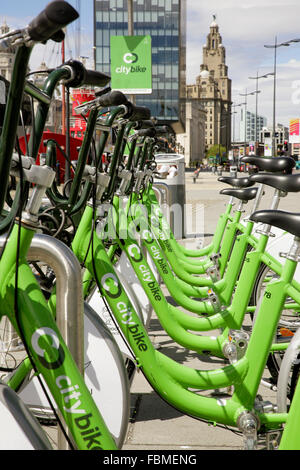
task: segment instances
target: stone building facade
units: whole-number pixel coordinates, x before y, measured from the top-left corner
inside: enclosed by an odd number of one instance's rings
[[[196,78],[196,84],[186,86],[186,99],[196,101],[202,104],[206,112],[205,133],[205,148],[208,149],[214,145],[221,145],[229,149],[231,144],[231,80],[228,76],[228,68],[225,61],[226,57],[226,50],[222,43],[222,38],[219,31],[219,27],[214,16],[213,21],[210,26],[210,31],[207,36],[206,43],[203,47],[203,62],[200,67],[200,74]]]
[[[0,53],[0,75],[10,82],[11,79],[11,75],[14,57],[15,53],[15,49],[9,47],[2,53]],[[9,28],[5,20],[2,25],[0,27],[0,35],[8,33],[10,29]]]
[[[185,104],[185,114],[186,118],[185,123],[185,133],[177,133],[176,138],[178,143],[184,148],[185,161],[186,167],[196,167],[205,157],[205,129],[206,113],[201,103],[196,100],[187,100]]]

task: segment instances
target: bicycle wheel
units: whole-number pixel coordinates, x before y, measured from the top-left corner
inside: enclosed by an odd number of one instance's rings
[[[299,378],[300,374],[300,330],[298,330],[293,337],[284,355],[282,360],[281,367],[278,378],[277,403],[278,412],[283,413],[287,412],[292,401]]]
[[[274,340],[275,343],[289,342],[298,328],[300,327],[300,306],[299,309],[289,309],[287,308],[283,309],[278,325],[276,334]],[[270,269],[268,265],[262,264],[258,273],[252,293],[250,303],[250,305],[258,305],[259,301],[264,294],[268,283],[273,280],[278,279],[280,276]],[[267,366],[271,375],[272,383],[277,384],[278,376],[284,352],[285,351],[278,351],[268,355]],[[294,303],[293,299],[287,297],[285,304]],[[252,313],[252,320],[255,321],[255,317]]]

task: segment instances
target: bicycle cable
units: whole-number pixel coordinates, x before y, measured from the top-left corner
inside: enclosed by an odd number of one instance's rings
[[[94,242],[95,224],[96,208],[97,210],[96,203],[96,193],[95,189],[97,186],[97,174],[96,176],[96,183],[94,186],[92,193],[92,201],[93,213],[92,226],[90,242],[92,258],[92,263],[94,274],[95,281],[98,288],[107,311],[115,327],[123,341],[128,350],[131,355],[135,358],[135,355],[133,351],[130,347],[118,323],[115,318],[107,301],[100,282],[97,275],[95,259],[94,254]],[[112,221],[113,224],[113,218]],[[116,227],[113,228],[116,229]]]
[[[19,204],[18,213],[17,211],[18,222],[17,220],[18,228],[17,244],[16,255],[16,266],[15,279],[14,302],[14,310],[16,322],[23,345],[29,360],[37,378],[42,389],[45,395],[51,409],[63,434],[71,449],[75,450],[72,442],[67,434],[49,395],[44,384],[41,379],[39,373],[37,369],[34,361],[28,348],[25,337],[23,332],[21,323],[19,315],[18,298],[18,290],[19,268],[20,244],[22,207],[22,204]],[[23,176],[21,160],[21,154],[22,153],[18,152],[19,156],[20,180],[20,185],[23,189],[24,180],[23,182]]]

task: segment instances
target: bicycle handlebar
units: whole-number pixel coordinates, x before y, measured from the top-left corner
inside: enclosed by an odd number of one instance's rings
[[[128,109],[128,112],[124,115],[124,119],[128,119],[131,121],[135,121],[150,120],[151,114],[149,108],[141,106],[136,106],[131,103],[132,102],[127,102],[126,105]]]
[[[167,126],[157,126],[155,127],[156,135],[158,136],[166,134],[169,131]]]
[[[137,130],[136,133],[139,137],[155,137],[156,133],[156,130],[153,126],[152,128],[148,128],[142,129]]]
[[[105,86],[111,80],[110,76],[103,73],[103,72],[87,69],[85,69],[85,71],[84,84],[101,87]]]
[[[138,121],[136,126],[135,127],[136,130],[150,128],[154,127],[154,124],[152,120],[140,120],[142,121]]]
[[[69,87],[75,88],[79,87],[83,85],[97,86],[102,87],[106,85],[110,80],[110,76],[98,71],[86,69],[84,65],[80,62],[72,59],[63,64],[64,67],[69,67],[71,70],[71,77],[65,81],[65,85]]]
[[[48,4],[44,10],[37,15],[29,24],[27,28],[27,33],[32,40],[38,42],[43,42],[53,38],[62,37],[60,30],[79,17],[79,15],[75,9],[68,3],[62,0],[55,0]]]
[[[127,106],[128,105],[128,101],[126,97],[122,92],[115,90],[114,90],[99,97],[98,100],[99,105],[103,107],[118,106],[123,105],[123,104]]]
[[[50,39],[56,42],[62,42],[64,40],[65,36],[65,34],[63,30],[61,30],[63,29],[59,30],[50,37]]]

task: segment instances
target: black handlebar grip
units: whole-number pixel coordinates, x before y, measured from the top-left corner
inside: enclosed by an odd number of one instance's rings
[[[129,119],[131,121],[150,120],[151,116],[151,112],[150,112],[149,108],[141,106],[136,106],[129,102],[128,105],[128,111],[124,117],[125,119]]]
[[[99,71],[91,70],[86,70],[88,69],[85,70],[84,83],[82,84],[86,85],[102,87],[107,85],[110,82],[111,78],[110,76],[103,73]]]
[[[156,134],[157,136],[166,134],[170,131],[169,130],[167,126],[156,126],[155,129],[156,130]]]
[[[99,98],[99,104],[103,107],[115,106],[119,106],[124,104],[127,105],[128,101],[125,95],[121,92],[117,90],[114,90],[104,95]]]
[[[109,87],[105,87],[107,88],[104,88],[95,92],[95,96],[98,97],[99,97],[106,94],[111,91],[111,88]]]
[[[152,120],[140,120],[142,121],[138,121],[136,126],[135,127],[136,130],[150,128],[154,127],[154,124]]]
[[[72,71],[71,78],[66,82],[66,86],[75,88],[79,87],[83,84],[86,70],[82,62],[72,59],[71,59],[63,64],[67,66],[71,67]]]
[[[63,0],[55,0],[48,4],[42,12],[29,23],[27,30],[29,35],[32,40],[40,42],[46,41],[52,37],[55,33],[75,20],[79,17],[78,12],[67,2]]]
[[[60,30],[53,34],[49,39],[50,39],[56,42],[62,42],[64,40],[65,36],[65,34],[63,30],[61,28]]]
[[[156,133],[155,128],[153,127],[151,128],[141,129],[137,131],[137,134],[140,138],[140,136],[149,137],[155,137]]]
[[[67,86],[75,88],[86,85],[103,87],[110,81],[110,76],[97,71],[91,70],[87,70],[84,66],[82,62],[72,59],[71,59],[63,65],[71,67],[72,71],[71,79],[65,82]]]

